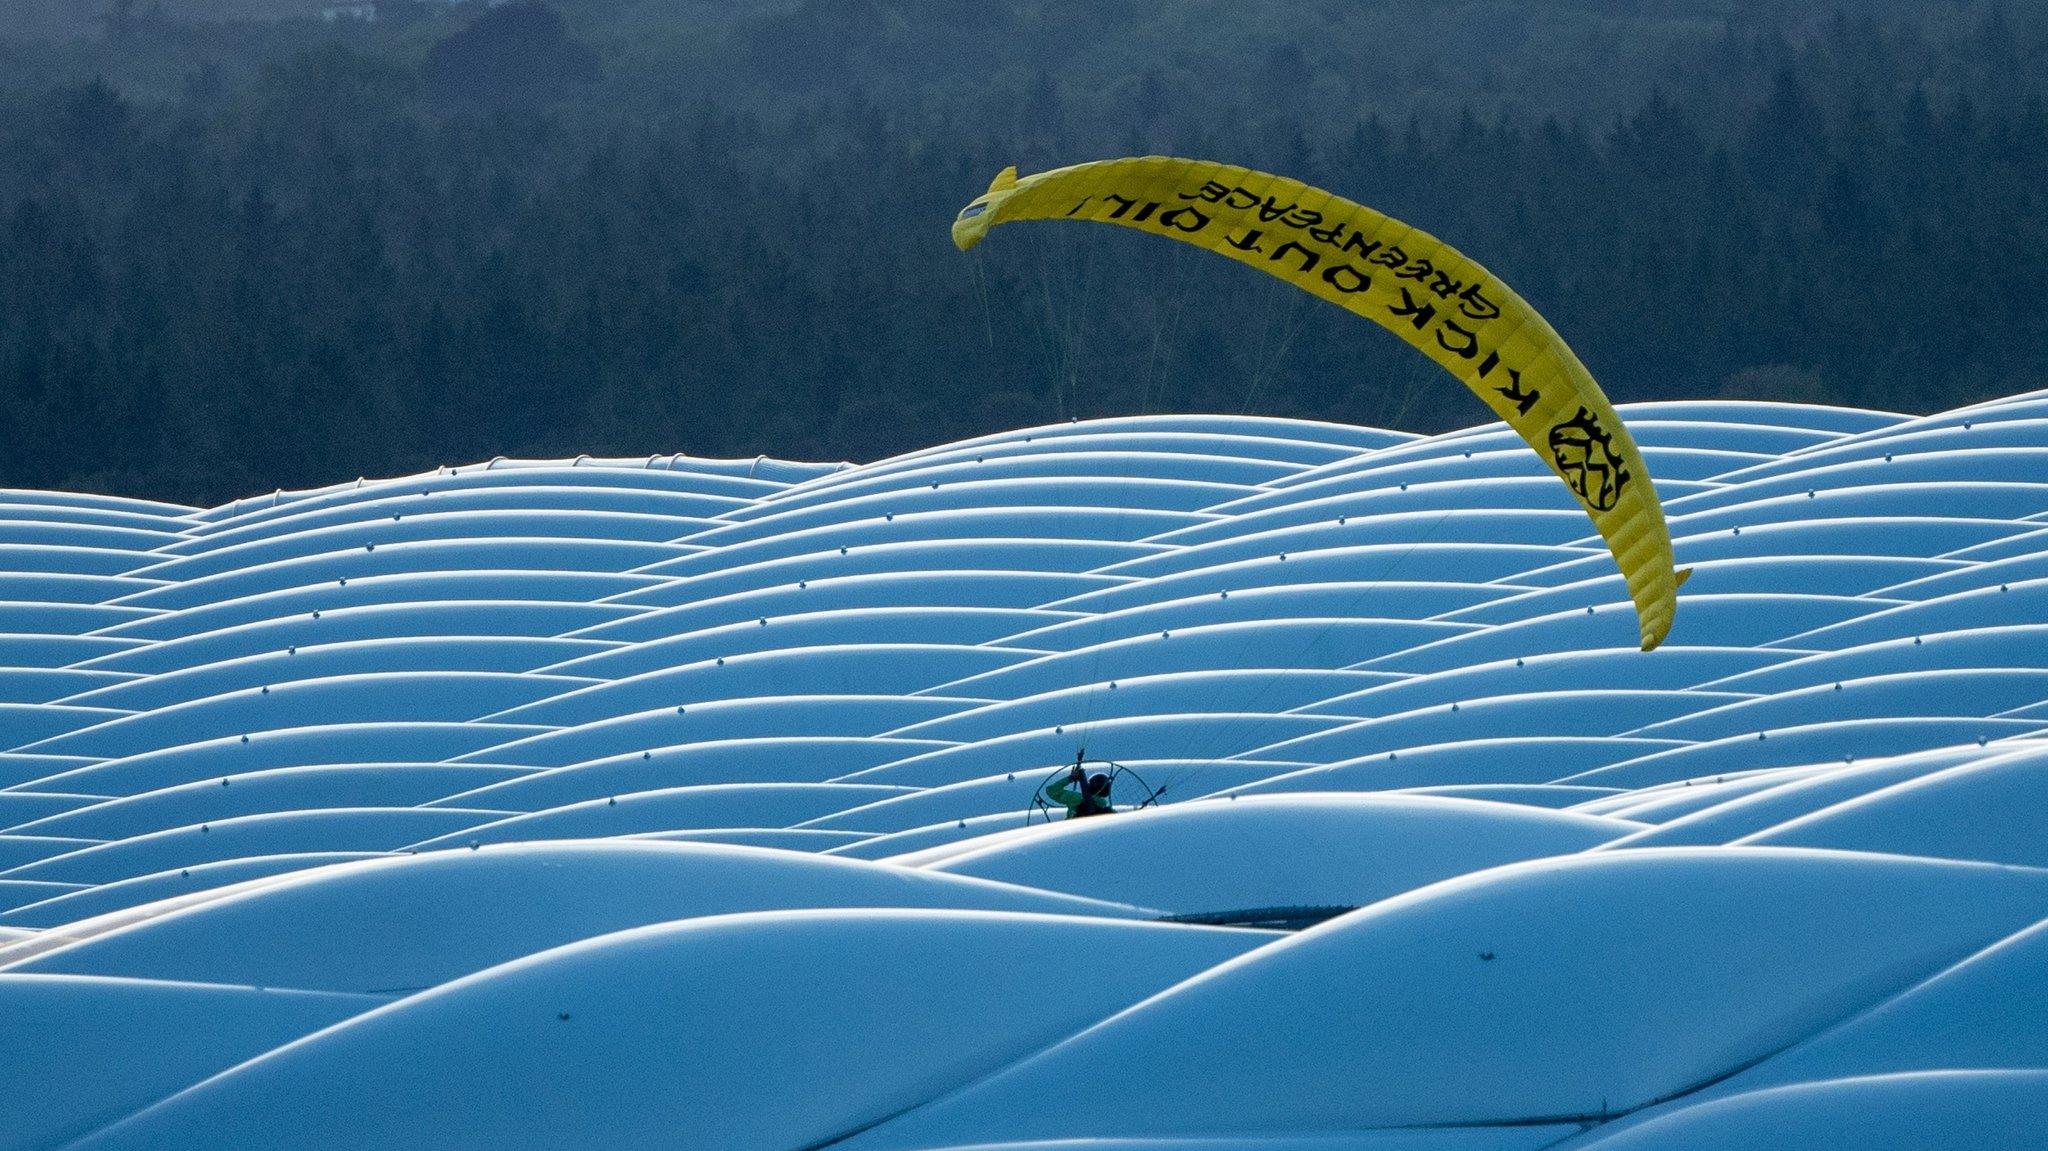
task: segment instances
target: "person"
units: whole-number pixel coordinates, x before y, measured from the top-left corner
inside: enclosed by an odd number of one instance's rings
[[[1113,813],[1115,809],[1111,803],[1111,776],[1103,771],[1086,771],[1082,762],[1077,760],[1064,778],[1047,785],[1047,796],[1052,800],[1065,806],[1068,819]]]

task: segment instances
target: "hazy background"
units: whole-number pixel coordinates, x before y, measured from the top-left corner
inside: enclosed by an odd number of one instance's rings
[[[1726,394],[1925,410],[2041,386],[2048,333],[2048,18],[2030,5],[1892,0],[725,0],[381,1],[373,7],[302,0],[0,0],[0,485],[100,490],[195,502],[505,455],[695,453],[857,460],[1029,422],[1145,411],[1245,411],[1433,430],[1479,422],[1486,411],[1448,376],[1374,326],[1220,258],[1108,228],[1016,226],[965,257],[947,239],[951,216],[999,170],[1155,151],[1246,163],[1316,182],[1432,231],[1492,268],[1553,320],[1616,401]]]

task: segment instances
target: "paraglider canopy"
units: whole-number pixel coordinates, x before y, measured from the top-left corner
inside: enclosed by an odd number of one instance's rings
[[[1642,650],[1655,649],[1671,629],[1677,588],[1688,573],[1674,570],[1672,547],[1660,502],[1637,445],[1589,372],[1545,319],[1496,277],[1440,240],[1362,205],[1288,178],[1221,163],[1155,156],[1098,161],[1019,178],[1013,166],[998,174],[986,193],[962,209],[951,230],[957,247],[970,250],[997,224],[1016,220],[1065,219],[1112,223],[1201,246],[1253,266],[1387,328],[1458,378],[1516,431],[1570,489],[1605,541],[1626,581],[1638,615]]]

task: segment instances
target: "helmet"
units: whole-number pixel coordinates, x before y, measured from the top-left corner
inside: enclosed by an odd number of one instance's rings
[[[1105,796],[1109,794],[1111,787],[1111,778],[1107,773],[1099,772],[1094,772],[1087,775],[1084,785],[1084,793],[1091,796]]]

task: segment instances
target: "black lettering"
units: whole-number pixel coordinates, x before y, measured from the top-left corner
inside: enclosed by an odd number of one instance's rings
[[[1147,201],[1132,220],[1136,222],[1143,222],[1150,218],[1161,205],[1156,201]]]
[[[1241,251],[1256,253],[1265,252],[1258,242],[1263,235],[1263,230],[1253,229],[1247,231],[1242,238],[1234,234],[1225,236],[1225,242]]]
[[[1269,255],[1269,260],[1278,261],[1291,250],[1302,258],[1299,273],[1306,274],[1312,271],[1321,260],[1322,256],[1290,240],[1283,243]]]
[[[1412,296],[1406,287],[1400,289],[1403,303],[1399,306],[1389,305],[1388,311],[1394,316],[1409,318],[1414,328],[1419,331],[1425,329],[1436,315],[1435,305],[1431,303],[1418,303]]]
[[[1289,215],[1286,222],[1294,228],[1305,230],[1311,229],[1322,222],[1323,217],[1320,211],[1309,209],[1298,209]]]
[[[1336,264],[1325,269],[1322,275],[1323,281],[1342,293],[1353,294],[1368,290],[1372,282],[1369,275],[1349,264]]]
[[[1127,198],[1112,193],[1106,195],[1106,199],[1118,205],[1115,210],[1106,218],[1112,220],[1120,219],[1139,203],[1133,198]]]
[[[1381,264],[1389,268],[1398,269],[1405,265],[1408,261],[1406,253],[1397,246],[1389,246],[1382,252],[1371,258],[1372,262]]]
[[[1431,291],[1441,299],[1449,299],[1457,296],[1464,287],[1462,283],[1452,278],[1445,271],[1437,270],[1432,281],[1429,286]]]
[[[1235,186],[1226,195],[1224,206],[1239,210],[1247,210],[1257,206],[1260,202],[1260,198],[1241,186]],[[1245,202],[1241,203],[1236,202],[1235,197],[1242,195]]]
[[[1446,319],[1440,326],[1436,334],[1437,341],[1443,349],[1463,359],[1471,359],[1476,355],[1479,345],[1476,333],[1469,331],[1453,321]],[[1459,337],[1458,343],[1454,343],[1445,337],[1447,332]]]
[[[1434,271],[1433,262],[1426,258],[1418,257],[1410,261],[1407,267],[1396,273],[1396,278],[1421,281],[1427,279]]]
[[[1506,386],[1497,386],[1494,390],[1504,398],[1516,404],[1519,415],[1526,415],[1540,399],[1540,391],[1522,389],[1519,370],[1507,369],[1511,382]]]
[[[1284,207],[1279,206],[1271,197],[1266,197],[1259,209],[1258,214],[1261,222],[1270,223],[1280,220],[1296,209],[1296,205],[1290,204]]]
[[[1340,221],[1326,228],[1309,228],[1309,234],[1316,240],[1325,244],[1335,244],[1346,231],[1346,225]],[[1344,247],[1349,249],[1352,237],[1344,239]]]
[[[1459,309],[1469,318],[1480,321],[1485,321],[1497,318],[1501,315],[1499,306],[1486,299],[1481,290],[1481,284],[1476,282],[1458,295],[1462,302]]]
[[[1481,363],[1477,371],[1477,378],[1484,379],[1500,363],[1500,357],[1498,351],[1490,351]]]
[[[1381,248],[1381,243],[1376,240],[1365,240],[1363,234],[1355,232],[1344,240],[1341,250],[1345,252],[1356,253],[1362,260],[1368,260]]]
[[[1184,206],[1162,213],[1158,218],[1158,222],[1161,226],[1178,230],[1187,233],[1199,233],[1213,221],[1210,216],[1190,206]]]
[[[1178,194],[1180,199],[1198,199],[1212,204],[1220,202],[1230,190],[1214,181],[1210,180],[1205,182],[1199,190],[1193,193],[1183,192]]]

